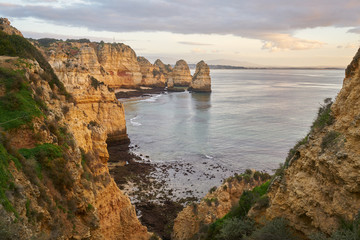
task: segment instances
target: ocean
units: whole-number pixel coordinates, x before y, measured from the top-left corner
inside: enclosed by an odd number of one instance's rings
[[[127,126],[127,130],[132,146],[138,145],[133,151],[139,155],[148,156],[150,160],[163,166],[163,170],[158,172],[157,178],[165,178],[168,187],[174,189],[177,197],[193,196],[202,197],[211,187],[220,185],[222,180],[236,173],[241,173],[246,169],[254,169],[271,173],[284,161],[290,148],[307,134],[320,106],[325,98],[329,97],[334,99],[341,88],[345,70],[211,70],[212,86],[212,93],[192,93],[186,92],[161,94],[143,98],[127,99],[119,99],[124,103]]]

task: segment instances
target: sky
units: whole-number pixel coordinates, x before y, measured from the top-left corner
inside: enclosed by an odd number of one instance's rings
[[[59,39],[78,38],[88,38],[93,41],[122,42],[133,48],[138,56],[144,56],[153,62],[158,58],[173,65],[178,59],[183,59],[190,63],[195,63],[202,60],[212,63],[228,63],[232,65],[267,66],[282,66],[299,67],[310,66],[347,67],[360,46],[360,0],[354,0],[214,0],[16,0],[6,1],[0,0],[0,16],[8,18],[14,27],[21,31],[25,37],[38,38],[50,37]]]

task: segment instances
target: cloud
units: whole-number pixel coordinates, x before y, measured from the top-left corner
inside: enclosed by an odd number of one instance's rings
[[[203,46],[209,46],[214,44],[201,43],[197,42],[184,41],[180,41],[177,43],[187,45]]]
[[[56,4],[52,5],[46,0],[36,4],[31,0],[21,4],[12,4],[0,3],[0,15],[5,17],[22,18],[31,17],[55,24],[87,28],[91,30],[119,32],[148,31],[162,31],[186,34],[230,34],[247,38],[258,39],[264,42],[263,48],[272,50],[283,49],[297,50],[321,47],[322,43],[291,37],[295,32],[302,29],[321,27],[347,27],[352,28],[351,32],[360,33],[358,26],[360,22],[360,0],[347,0],[341,3],[337,0],[274,0],[270,2],[266,0],[225,0],[221,1],[215,0],[124,0],[120,1],[114,0],[79,0],[75,1],[59,0],[59,3],[67,3],[60,6]],[[270,37],[279,34],[283,37]]]
[[[337,46],[337,48],[342,49],[358,49],[360,44],[358,43],[349,43],[345,45],[341,45]]]
[[[261,48],[272,51],[276,51],[284,49],[293,50],[305,50],[314,49],[322,47],[325,43],[317,41],[311,41],[297,38],[293,37],[288,34],[271,34],[263,37],[264,41],[263,42],[263,47]]]

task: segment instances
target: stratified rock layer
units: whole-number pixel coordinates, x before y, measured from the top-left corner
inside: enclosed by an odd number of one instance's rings
[[[271,219],[279,216],[287,218],[293,227],[307,235],[318,230],[326,233],[330,233],[339,227],[340,219],[353,220],[360,208],[360,126],[360,78],[359,55],[358,53],[347,69],[342,88],[331,108],[334,121],[329,121],[328,125],[311,131],[308,141],[297,150],[296,157],[286,171],[282,179],[276,178],[269,192],[270,200],[270,206],[266,211],[266,218]]]
[[[165,77],[161,72],[158,66],[151,64],[146,58],[142,57],[138,57],[137,59],[139,64],[141,73],[142,73],[142,77],[141,86],[158,87],[165,87],[165,83],[166,81]]]
[[[128,46],[118,45],[90,46],[89,43],[54,43],[48,50],[51,65],[54,67],[55,72],[67,91],[72,95],[73,99],[64,93],[63,87],[56,77],[52,75],[52,70],[39,55],[35,55],[47,69],[43,69],[37,61],[16,58],[1,57],[0,62],[2,67],[16,70],[20,69],[24,71],[25,83],[28,87],[32,97],[45,106],[41,117],[35,118],[29,124],[5,133],[1,128],[1,135],[7,134],[8,142],[13,143],[12,149],[33,148],[38,144],[48,144],[57,149],[61,149],[61,157],[52,160],[41,170],[45,177],[37,177],[33,169],[34,179],[29,179],[29,172],[12,164],[8,166],[14,177],[14,182],[20,190],[19,194],[10,199],[15,209],[21,217],[20,227],[27,232],[15,239],[28,239],[40,233],[50,236],[45,239],[75,239],[144,240],[149,238],[146,227],[142,226],[128,197],[122,193],[110,175],[107,163],[109,157],[106,142],[110,140],[127,139],[125,119],[123,106],[116,100],[115,95],[104,83],[95,78],[102,76],[112,69],[111,61],[116,61],[124,57],[134,59],[137,63],[135,54]],[[14,222],[15,218],[11,212],[5,212],[0,204],[1,221]],[[50,168],[59,169],[63,165],[50,165],[56,160],[64,165],[62,171],[57,170],[61,176],[55,175]],[[109,73],[109,83],[123,78],[111,78],[113,74]],[[127,64],[119,63],[114,67],[118,70]],[[99,62],[107,69],[102,72]],[[129,69],[131,78],[135,75]],[[34,167],[38,157],[34,158]],[[51,81],[56,81],[50,88]],[[107,51],[106,57],[102,54]],[[36,179],[39,183],[33,184]]]
[[[91,42],[66,42],[58,41],[50,44],[50,46],[42,48],[48,57],[49,62],[53,67],[57,75],[62,77],[68,85],[76,83],[85,81],[89,76],[93,77],[99,81],[104,83],[108,86],[115,89],[123,87],[128,87],[136,88],[141,84],[142,76],[135,52],[128,46],[124,44],[90,43]]]
[[[172,71],[173,70],[170,64],[165,65],[160,59],[157,59],[154,63],[155,66],[159,67],[160,72],[164,75],[166,79],[168,78]]]
[[[173,69],[171,76],[170,76],[168,81],[174,83],[174,86],[185,87],[186,87],[190,86],[192,79],[188,65],[184,60],[180,60],[178,61],[177,61],[175,66]]]
[[[210,69],[208,65],[203,61],[200,61],[196,66],[196,70],[194,76],[192,77],[192,81],[190,87],[191,90],[197,92],[211,92],[211,86]]]

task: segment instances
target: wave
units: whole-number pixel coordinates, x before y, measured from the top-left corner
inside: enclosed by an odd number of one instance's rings
[[[139,101],[144,102],[154,102],[162,95],[160,94],[158,95],[152,96],[152,97],[141,100]]]
[[[130,119],[130,123],[134,126],[141,126],[142,124],[138,122],[134,121],[139,117],[137,116],[135,117]]]

